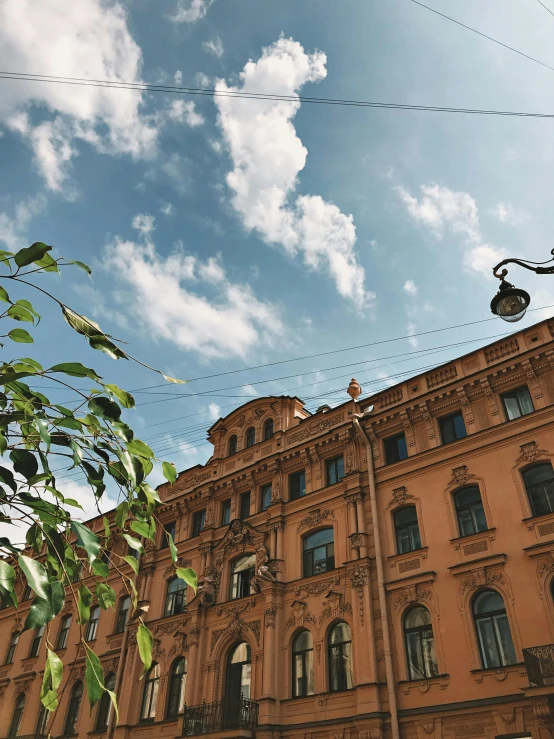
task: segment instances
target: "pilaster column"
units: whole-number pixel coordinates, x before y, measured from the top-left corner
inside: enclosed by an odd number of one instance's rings
[[[363,492],[355,495],[355,503],[356,509],[358,530],[357,533],[362,534],[362,539],[363,543],[360,547],[360,557],[364,559],[367,555],[366,536],[365,515],[363,503]]]

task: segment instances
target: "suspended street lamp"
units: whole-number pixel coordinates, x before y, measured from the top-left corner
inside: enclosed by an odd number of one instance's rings
[[[515,287],[504,279],[508,273],[507,269],[498,270],[505,265],[513,263],[539,274],[554,274],[554,264],[548,267],[537,266],[547,264],[554,263],[554,257],[551,259],[540,263],[514,258],[510,258],[500,261],[493,269],[493,275],[501,281],[498,292],[494,297],[490,305],[492,313],[509,322],[515,322],[522,319],[531,301],[530,295],[524,290]],[[554,255],[554,249],[550,253]]]

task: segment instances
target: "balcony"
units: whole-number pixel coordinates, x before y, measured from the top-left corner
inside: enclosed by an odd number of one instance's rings
[[[530,684],[535,687],[546,687],[554,685],[554,644],[539,646],[527,648],[522,650]]]
[[[258,720],[258,703],[240,697],[239,701],[230,703],[225,701],[221,701],[193,706],[186,706],[184,711],[183,736],[193,736],[211,734],[218,732],[231,732],[238,729],[243,731],[238,732],[241,736],[256,728]]]

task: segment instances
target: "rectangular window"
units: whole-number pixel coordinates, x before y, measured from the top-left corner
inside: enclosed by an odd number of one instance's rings
[[[169,547],[169,535],[174,542],[175,538],[176,528],[176,523],[177,522],[174,521],[163,524],[163,533],[162,538],[161,549],[165,549]]]
[[[250,513],[250,492],[247,492],[240,495],[240,518],[245,519],[249,517]]]
[[[261,487],[261,511],[265,510],[271,505],[272,493],[272,485],[271,483]]]
[[[387,464],[391,464],[407,458],[408,456],[406,440],[404,433],[403,433],[390,437],[384,440],[385,459]]]
[[[72,615],[67,615],[62,619],[61,626],[56,647],[56,651],[57,650],[65,649],[67,647],[68,637],[72,619]]]
[[[228,525],[230,523],[231,507],[231,500],[230,499],[223,501],[221,511],[221,526]]]
[[[467,436],[465,424],[462,412],[458,412],[456,413],[439,419],[439,423],[442,442],[444,444],[452,442]]]
[[[306,495],[305,470],[301,470],[289,475],[289,500],[295,500]]]
[[[343,456],[340,456],[326,461],[326,473],[327,485],[332,485],[342,480],[344,476],[344,460]]]
[[[501,395],[504,406],[507,420],[512,420],[533,412],[535,410],[527,385]]]
[[[198,536],[205,527],[205,521],[206,509],[194,513],[193,522],[192,537]]]
[[[41,626],[42,627],[36,629],[34,633],[33,640],[31,644],[31,648],[30,652],[29,657],[34,657],[38,656],[40,648],[45,627]]]
[[[127,618],[130,607],[131,602],[129,596],[124,596],[120,601],[118,615],[115,629],[115,633],[123,633],[125,630],[127,622]]]

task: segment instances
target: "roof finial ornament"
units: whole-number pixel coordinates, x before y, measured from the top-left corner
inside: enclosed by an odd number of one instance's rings
[[[355,402],[362,392],[362,389],[360,385],[355,379],[353,377],[346,391]]]

